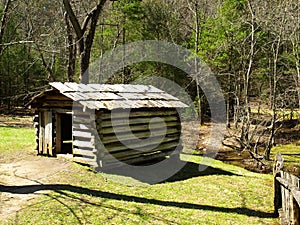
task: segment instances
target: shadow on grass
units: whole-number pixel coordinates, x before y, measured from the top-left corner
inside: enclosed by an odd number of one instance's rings
[[[209,166],[199,164],[191,162],[184,161],[179,159],[174,159],[169,165],[164,168],[160,167],[154,167],[145,169],[142,167],[147,165],[140,165],[136,167],[136,169],[124,167],[120,167],[101,170],[105,173],[113,175],[118,175],[127,177],[131,177],[141,182],[151,184],[155,184],[158,177],[163,177],[168,178],[158,183],[173,182],[185,180],[195,177],[204,176],[214,175],[237,176],[241,176],[231,172]],[[177,173],[177,169],[180,169]]]
[[[189,162],[187,162],[183,168],[178,172],[176,174],[169,178],[165,181],[163,182],[171,182],[180,181],[188,179],[195,177],[204,176],[215,175],[234,176],[241,176],[228,171],[227,171],[209,166],[200,165],[195,163]]]
[[[197,204],[181,202],[169,201],[159,200],[141,197],[119,194],[112,193],[98,190],[94,190],[83,187],[61,184],[39,184],[35,185],[10,186],[0,185],[0,192],[7,192],[17,194],[30,194],[34,193],[38,191],[51,190],[70,197],[71,196],[63,191],[71,192],[77,194],[84,194],[90,196],[96,197],[113,200],[118,200],[122,201],[140,203],[145,204],[149,204],[168,207],[176,207],[186,209],[190,209],[205,210],[209,211],[218,212],[238,214],[244,215],[252,217],[267,218],[274,218],[273,213],[268,213],[256,210],[246,208],[246,207],[227,208],[223,207],[206,205]],[[71,197],[76,198],[75,195]]]
[[[292,156],[299,157],[300,155],[300,153],[282,153],[282,156]]]

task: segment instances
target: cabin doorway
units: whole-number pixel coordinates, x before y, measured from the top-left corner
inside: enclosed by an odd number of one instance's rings
[[[62,113],[58,113],[57,116],[56,127],[57,131],[56,136],[56,153],[59,154],[72,154],[73,143],[72,128],[72,114]]]

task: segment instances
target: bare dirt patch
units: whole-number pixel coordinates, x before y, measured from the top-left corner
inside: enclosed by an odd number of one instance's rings
[[[33,199],[42,192],[34,192],[34,190],[29,190],[31,185],[44,184],[48,184],[51,180],[57,173],[68,169],[70,165],[70,162],[59,159],[52,158],[40,157],[35,156],[34,158],[19,161],[15,162],[5,163],[0,163],[0,220],[4,221],[16,215],[18,211],[22,209]]]

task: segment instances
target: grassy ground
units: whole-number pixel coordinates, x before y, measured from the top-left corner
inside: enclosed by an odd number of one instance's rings
[[[11,224],[245,224],[245,220],[249,224],[277,224],[278,220],[272,218],[272,176],[253,173],[240,168],[214,160],[206,172],[192,171],[197,169],[201,160],[201,156],[193,156],[185,169],[185,173],[178,173],[176,181],[166,182],[154,185],[149,185],[142,183],[136,183],[132,185],[131,179],[123,177],[123,182],[120,183],[113,179],[107,179],[105,175],[91,172],[85,167],[74,164],[71,170],[60,174],[48,185],[37,186],[35,190],[47,190],[20,212],[17,217],[10,221]],[[128,184],[123,183],[128,179]]]
[[[294,174],[299,176],[300,174],[300,141],[298,141],[293,143],[284,145],[279,145],[273,148],[271,153],[271,157],[274,158],[277,153],[279,153],[283,156],[284,160],[285,169],[290,172]]]
[[[189,161],[182,171],[167,181],[159,184],[149,185],[138,181],[132,182],[133,178],[94,173],[86,167],[74,163],[69,170],[60,173],[45,184],[29,188],[29,193],[40,191],[36,198],[28,203],[8,224],[246,224],[278,224],[278,220],[272,218],[273,200],[272,176],[268,175],[253,173],[236,166],[230,165],[214,160],[207,170],[200,173],[198,169],[202,159],[201,156],[194,155]],[[33,150],[34,142],[34,133],[33,129],[5,127],[0,127],[0,150],[1,158],[5,160],[16,160],[25,155],[36,154]],[[187,156],[183,155],[181,160],[187,160]],[[26,185],[22,190],[26,192]]]
[[[35,139],[34,130],[35,129],[29,128],[22,128],[6,126],[0,126],[0,162],[7,162],[13,160],[19,160],[28,155],[32,155],[33,154],[37,152],[33,152]]]

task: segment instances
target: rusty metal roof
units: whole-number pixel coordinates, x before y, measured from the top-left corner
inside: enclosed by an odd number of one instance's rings
[[[84,106],[91,109],[106,109],[110,110],[120,108],[156,108],[154,107],[163,108],[184,108],[188,106],[183,103],[177,98],[157,88],[150,85],[144,85],[116,84],[112,85],[102,84],[81,84],[66,82],[68,83],[53,82],[49,84],[53,87],[51,88],[58,90],[62,94],[71,99],[78,102]]]

